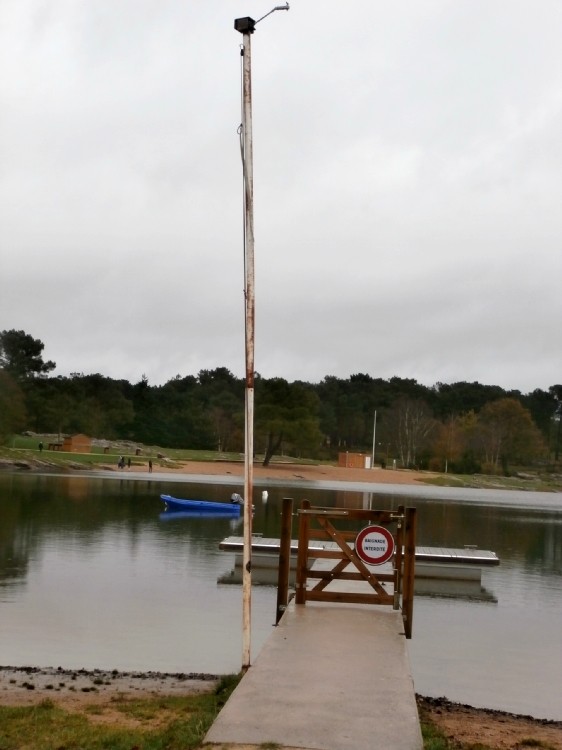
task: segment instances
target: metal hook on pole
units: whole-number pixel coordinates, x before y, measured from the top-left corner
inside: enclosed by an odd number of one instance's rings
[[[256,24],[258,23],[276,11],[281,10],[287,10],[287,12],[290,8],[288,1],[284,6],[276,6],[270,11],[255,22]]]

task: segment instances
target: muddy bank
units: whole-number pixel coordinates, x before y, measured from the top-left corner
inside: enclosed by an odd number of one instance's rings
[[[81,704],[91,704],[113,700],[117,697],[148,697],[152,695],[184,695],[213,690],[220,678],[216,675],[201,673],[121,672],[114,670],[71,670],[60,668],[51,668],[0,666],[0,705],[33,705],[43,700],[48,699],[65,706]]]

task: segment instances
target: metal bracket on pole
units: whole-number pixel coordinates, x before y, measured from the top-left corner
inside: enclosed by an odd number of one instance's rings
[[[238,31],[243,34],[249,34],[254,33],[256,21],[250,17],[246,17],[235,19],[234,24],[234,28]]]

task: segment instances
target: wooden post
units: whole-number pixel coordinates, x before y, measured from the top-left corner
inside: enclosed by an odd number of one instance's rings
[[[397,527],[395,540],[396,548],[394,564],[394,603],[393,608],[397,611],[400,607],[400,596],[402,588],[403,544],[404,546],[404,525],[405,521],[404,514],[404,506],[399,506],[397,510],[397,515],[402,517],[397,520]]]
[[[278,624],[288,604],[288,597],[290,568],[291,552],[292,528],[292,518],[293,502],[292,498],[283,498],[279,558],[276,615],[276,619],[275,624]]]
[[[405,541],[404,572],[402,606],[403,618],[406,638],[410,639],[412,635],[413,602],[414,592],[415,558],[416,536],[416,509],[412,507],[405,508]]]
[[[301,513],[299,519],[299,527],[298,550],[296,577],[296,596],[295,598],[296,604],[305,604],[305,598],[307,578],[308,549],[310,518],[306,513]],[[310,501],[304,499],[301,504],[301,510],[310,510]]]

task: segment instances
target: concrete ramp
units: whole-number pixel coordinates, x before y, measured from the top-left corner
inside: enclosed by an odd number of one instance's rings
[[[293,601],[266,642],[253,665],[243,678],[206,736],[206,743],[260,744],[269,743],[312,750],[421,750],[423,746],[407,649],[400,613],[386,608],[308,603],[296,606]]]

